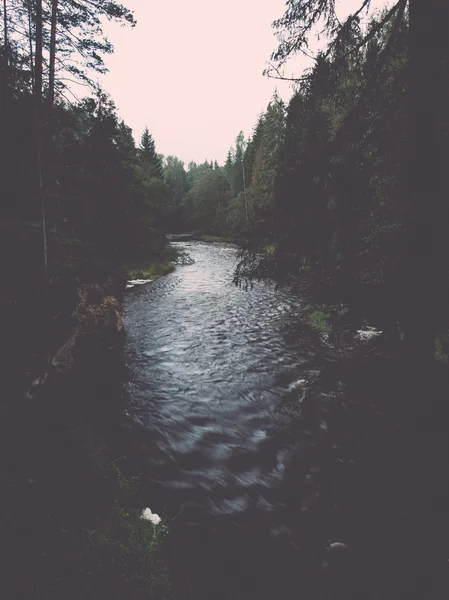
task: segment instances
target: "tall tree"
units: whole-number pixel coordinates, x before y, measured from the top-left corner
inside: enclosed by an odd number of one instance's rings
[[[447,105],[449,98],[447,79],[449,54],[447,27],[449,20],[449,2],[445,0],[430,0],[425,3],[414,0],[410,0],[409,73],[409,106],[410,164],[408,197],[409,203],[409,253],[408,272],[405,279],[407,317],[406,340],[413,359],[419,364],[429,360],[434,351],[435,334],[441,318],[441,313],[447,310],[448,294],[448,266],[449,251],[447,229],[449,218],[449,205],[447,201],[448,185],[446,164],[449,157],[447,133]]]
[[[171,205],[178,207],[180,206],[188,190],[187,177],[183,161],[174,156],[168,156],[165,161],[164,170],[164,179],[169,190],[169,200]]]
[[[42,99],[43,77],[43,19],[42,0],[35,0],[35,40],[34,79],[34,96],[36,107],[40,108]]]
[[[14,0],[13,18],[15,42],[24,50],[26,41],[30,48],[30,61],[35,56],[33,68],[36,74],[35,87],[45,91],[48,96],[48,106],[52,107],[55,94],[59,95],[68,90],[70,94],[69,84],[74,78],[82,84],[94,86],[92,79],[92,72],[105,73],[107,70],[102,56],[113,52],[113,46],[103,34],[102,26],[105,19],[135,25],[134,14],[120,3],[100,0],[19,0]]]
[[[224,169],[211,169],[209,163],[205,162],[200,169],[195,178],[194,182],[187,195],[186,200],[186,206],[189,215],[188,222],[190,226],[194,226],[203,230],[218,233],[223,233],[225,228],[225,215],[229,191],[229,183]]]
[[[445,113],[443,109],[448,93],[446,81],[448,52],[446,27],[448,22],[449,4],[447,0],[434,0],[424,3],[419,0],[398,0],[375,23],[356,39],[346,44],[346,49],[336,57],[334,66],[341,64],[376,37],[390,23],[389,34],[361,92],[356,95],[358,100],[340,124],[332,149],[349,135],[352,125],[362,114],[368,97],[377,86],[383,69],[391,53],[400,30],[400,25],[408,5],[410,30],[409,45],[409,180],[407,220],[408,244],[407,258],[402,261],[400,292],[405,309],[404,320],[405,340],[411,358],[416,364],[430,361],[433,357],[435,336],[442,313],[441,302],[447,301],[448,246],[443,224],[448,222],[448,203],[444,200],[448,184],[441,168],[448,156],[447,136],[444,132]],[[270,76],[284,78],[284,69],[289,58],[298,52],[307,50],[309,37],[319,22],[324,22],[331,39],[326,57],[336,53],[361,14],[369,9],[370,0],[361,0],[359,8],[341,24],[337,17],[335,0],[288,0],[286,13],[274,23],[280,42],[272,57],[273,63],[267,71]],[[302,79],[308,80],[311,74],[305,74]]]
[[[52,110],[54,101],[55,91],[55,72],[56,50],[56,31],[57,27],[58,5],[58,0],[51,0],[51,13],[50,36],[49,61],[49,75],[48,98],[49,113]]]
[[[8,19],[8,13],[7,0],[3,0],[3,56],[0,64],[2,64],[1,73],[2,78],[1,85],[2,100],[1,113],[6,115],[6,110],[7,96],[9,92],[9,42]]]
[[[146,127],[141,137],[141,141],[139,151],[141,161],[148,176],[162,180],[163,180],[164,176],[162,165],[162,162],[158,154],[156,153],[154,140],[147,127]]]

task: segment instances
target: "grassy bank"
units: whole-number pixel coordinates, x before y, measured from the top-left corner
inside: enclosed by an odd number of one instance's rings
[[[235,239],[228,237],[212,235],[204,234],[200,234],[197,239],[201,241],[209,242],[224,243],[238,243]]]
[[[175,267],[175,262],[178,255],[176,249],[170,246],[168,246],[163,253],[156,257],[141,258],[129,263],[123,265],[122,270],[123,275],[127,280],[140,279],[151,279],[153,280],[166,275],[174,271]]]

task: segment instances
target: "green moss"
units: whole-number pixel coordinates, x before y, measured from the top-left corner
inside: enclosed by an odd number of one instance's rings
[[[123,265],[121,270],[123,275],[127,280],[138,279],[156,279],[159,277],[167,275],[175,270],[175,262],[178,256],[178,250],[172,246],[167,246],[162,253],[156,256],[153,256],[147,259],[143,258],[134,261]]]
[[[300,272],[304,274],[307,274],[311,272],[311,266],[309,262],[304,258],[302,258],[300,265]]]
[[[132,267],[125,267],[126,277],[128,280],[137,279],[155,279],[161,276],[167,275],[173,271],[175,267],[171,260],[163,263],[153,262],[147,264],[143,264]]]
[[[220,236],[216,236],[204,234],[198,237],[202,241],[208,242],[227,243],[231,243],[234,241],[232,238]]]
[[[323,311],[314,310],[308,314],[305,320],[308,326],[320,335],[326,335],[330,334],[332,330],[328,322],[329,314]]]
[[[449,331],[443,331],[438,333],[435,343],[435,360],[440,363],[445,364],[449,363]]]
[[[274,256],[275,252],[276,252],[277,244],[273,243],[269,243],[265,245],[264,245],[262,249],[265,254],[269,256]]]

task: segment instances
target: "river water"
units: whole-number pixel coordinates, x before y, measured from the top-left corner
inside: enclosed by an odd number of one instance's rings
[[[382,535],[376,536],[376,527],[367,527],[366,500],[360,490],[360,480],[351,452],[354,440],[345,443],[328,436],[329,424],[319,411],[304,404],[299,422],[297,410],[306,389],[313,389],[316,403],[332,403],[339,397],[341,382],[333,377],[327,385],[315,383],[334,360],[311,344],[305,346],[302,337],[288,335],[289,327],[304,308],[301,298],[267,283],[257,283],[248,292],[231,284],[237,258],[235,246],[188,241],[174,244],[193,258],[193,264],[178,266],[174,273],[128,292],[125,303],[128,420],[141,446],[144,504],[169,517],[171,533],[167,552],[180,597],[201,600],[227,599],[358,598],[363,588],[364,598],[391,596],[373,596],[378,582],[365,587],[360,583],[365,576],[372,578],[371,554],[379,552],[376,569],[382,570]],[[331,551],[334,542],[344,543],[349,550]],[[290,386],[299,380],[307,380],[292,394]],[[360,495],[357,501],[343,502],[350,494]],[[381,531],[396,519],[393,511]],[[370,545],[360,542],[370,532]],[[380,510],[378,493],[372,503]]]

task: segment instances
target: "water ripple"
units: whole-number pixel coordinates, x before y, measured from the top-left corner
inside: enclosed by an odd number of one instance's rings
[[[125,309],[127,362],[131,380],[127,388],[130,416],[147,428],[148,436],[154,439],[148,459],[148,478],[163,489],[164,503],[183,508],[192,524],[201,515],[242,515],[253,509],[268,514],[276,510],[276,492],[268,498],[266,492],[276,490],[282,485],[290,454],[267,437],[277,403],[291,381],[298,377],[302,360],[297,348],[287,345],[282,335],[282,326],[299,308],[299,299],[266,283],[257,283],[250,292],[231,285],[237,250],[232,246],[221,246],[191,242],[176,244],[189,253],[194,262],[178,267],[175,272],[144,287],[137,287],[127,294]]]

